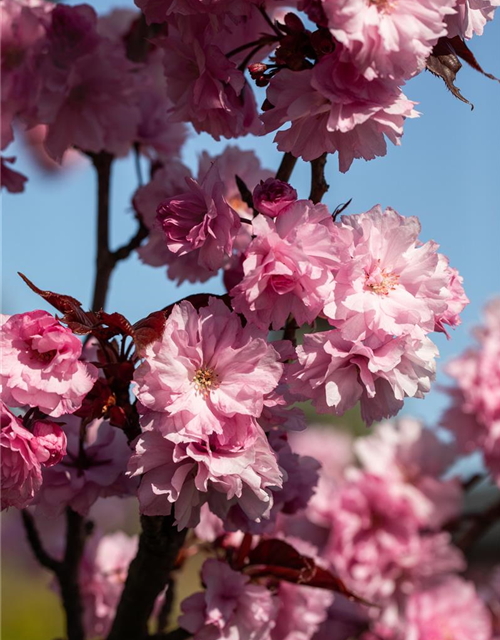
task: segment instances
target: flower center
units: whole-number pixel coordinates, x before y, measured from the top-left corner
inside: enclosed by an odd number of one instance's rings
[[[379,12],[385,13],[389,13],[396,7],[397,0],[368,0],[368,4],[376,7]]]
[[[399,275],[389,272],[385,269],[381,268],[378,263],[377,266],[370,272],[365,274],[365,288],[370,291],[379,295],[387,296],[389,292],[395,290],[397,285],[399,284]]]
[[[209,394],[212,389],[216,389],[219,385],[218,377],[214,369],[203,366],[197,370],[192,380],[197,392],[206,396]]]

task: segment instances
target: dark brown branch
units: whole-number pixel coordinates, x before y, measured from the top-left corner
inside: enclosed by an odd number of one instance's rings
[[[311,190],[309,198],[314,203],[320,203],[324,194],[328,191],[329,187],[324,175],[324,170],[327,159],[327,153],[323,153],[319,158],[311,161]]]
[[[297,161],[297,157],[293,156],[290,152],[286,152],[283,157],[277,172],[276,175],[276,179],[285,182],[289,181],[294,168]]]
[[[172,516],[141,516],[142,531],[137,554],[130,566],[126,582],[108,640],[144,640],[148,635],[148,621],[153,609],[157,597],[167,585],[178,554],[185,540],[186,530],[179,531],[173,524],[174,520]]]
[[[148,236],[149,232],[148,228],[140,220],[138,229],[136,233],[127,244],[121,247],[115,251],[111,253],[111,258],[113,262],[113,268],[117,262],[128,258],[131,253],[140,246],[143,240]]]
[[[35,557],[40,564],[42,566],[56,573],[60,570],[61,563],[49,555],[44,548],[32,514],[26,510],[22,510],[21,513],[22,518],[28,541]]]
[[[456,543],[456,546],[466,553],[474,544],[487,533],[487,532],[496,522],[500,520],[500,500],[491,505],[484,513],[475,515],[471,524],[467,530]]]
[[[86,536],[85,525],[83,517],[67,507],[66,512],[67,527],[66,532],[66,545],[63,561],[55,560],[45,551],[32,515],[26,510],[22,510],[22,517],[29,543],[38,562],[44,567],[52,571],[58,581],[66,617],[66,631],[68,640],[84,640],[83,615],[79,581],[79,570]]]
[[[163,633],[169,624],[169,620],[172,610],[176,593],[176,585],[175,581],[171,575],[167,584],[167,589],[162,607],[158,616],[158,624],[157,629],[159,634]]]
[[[295,348],[297,343],[296,336],[296,331],[298,328],[297,322],[293,316],[290,316],[287,321],[284,329],[283,340],[290,340]]]
[[[90,157],[96,170],[98,186],[97,195],[97,239],[96,272],[92,306],[92,310],[97,311],[101,310],[105,305],[111,274],[114,266],[109,249],[109,204],[111,169],[113,158],[108,152],[102,152],[97,154],[91,154]]]
[[[192,634],[185,630],[181,628],[176,629],[171,631],[167,633],[161,633],[151,636],[149,636],[149,640],[186,640],[192,637]]]

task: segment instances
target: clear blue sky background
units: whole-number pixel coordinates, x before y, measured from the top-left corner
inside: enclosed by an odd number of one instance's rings
[[[483,304],[500,291],[500,163],[500,84],[491,81],[465,66],[459,74],[458,85],[475,106],[474,111],[451,96],[439,79],[425,72],[408,83],[404,93],[419,103],[420,118],[407,122],[401,148],[390,146],[387,156],[370,162],[356,161],[346,176],[338,173],[336,156],[329,159],[327,177],[331,187],[324,201],[333,208],[353,197],[349,213],[360,213],[377,203],[394,208],[403,215],[418,215],[422,224],[422,240],[435,239],[464,277],[466,290],[471,302],[463,315],[463,323],[448,341],[440,335],[435,336],[441,355],[440,366],[470,343],[470,329],[479,321]],[[16,271],[22,271],[40,287],[70,294],[87,304],[90,300],[94,269],[95,233],[95,178],[88,164],[57,176],[48,176],[37,169],[21,146],[16,144],[7,151],[18,155],[17,168],[30,177],[24,194],[3,196],[2,249],[3,290],[2,311],[9,314],[47,307],[17,278]],[[108,309],[116,310],[135,320],[186,295],[201,291],[222,292],[222,284],[216,278],[203,285],[188,285],[178,288],[166,279],[164,270],[142,265],[134,254],[126,263],[121,263],[113,277]],[[115,162],[112,187],[112,243],[120,246],[135,231],[135,222],[130,212],[130,198],[136,186],[136,176],[131,158]],[[500,16],[486,28],[484,37],[473,39],[470,46],[485,69],[500,77]],[[229,142],[245,149],[254,149],[265,167],[276,169],[281,157],[269,136],[261,139],[249,138]],[[408,401],[404,411],[435,422],[447,400],[436,388],[424,401]],[[198,154],[205,149],[214,154],[223,150],[227,143],[216,143],[207,135],[192,136],[184,149],[184,161],[196,170]],[[309,193],[309,166],[299,161],[292,180],[302,198]],[[131,0],[99,0],[91,3],[100,13],[115,7],[133,6]],[[446,383],[446,377],[440,372],[437,382]]]

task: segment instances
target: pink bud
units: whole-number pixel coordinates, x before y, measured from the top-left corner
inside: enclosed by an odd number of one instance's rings
[[[254,207],[260,212],[269,216],[275,217],[282,213],[288,206],[297,200],[297,192],[290,184],[273,178],[269,178],[264,182],[261,181],[255,188],[253,194]]]
[[[34,426],[33,433],[34,437],[31,443],[32,448],[37,458],[44,466],[49,467],[54,465],[61,461],[66,454],[67,440],[66,435],[59,425],[55,422],[41,421],[37,421]]]

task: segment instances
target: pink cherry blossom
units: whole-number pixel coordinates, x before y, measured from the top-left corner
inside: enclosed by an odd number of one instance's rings
[[[262,116],[266,132],[271,132],[291,121],[290,127],[277,133],[275,137],[279,150],[288,152],[307,161],[317,158],[326,152],[331,153],[338,152],[340,170],[346,173],[355,158],[373,159],[387,153],[385,136],[394,144],[399,145],[405,119],[419,115],[413,108],[415,104],[403,95],[399,86],[392,81],[377,78],[370,82],[365,79],[351,62],[342,60],[341,54],[337,51],[323,57],[313,68],[300,71],[282,70],[273,77],[267,92],[267,98],[272,107],[267,109]]]
[[[399,0],[395,2],[388,0],[377,0],[369,3],[364,0],[323,0],[322,7],[328,21],[328,26],[335,39],[343,45],[351,58],[369,81],[379,77],[388,77],[401,80],[409,78],[423,69],[427,57],[439,38],[446,35],[446,17],[454,13],[455,0]]]
[[[459,36],[470,40],[474,35],[483,36],[484,27],[489,21],[493,20],[496,9],[500,6],[500,0],[457,0],[455,7],[455,14],[447,16],[448,36],[450,37]]]
[[[373,339],[363,342],[350,342],[343,339],[337,330],[304,335],[303,345],[297,347],[298,362],[290,366],[289,377],[292,392],[303,398],[310,398],[319,412],[341,415],[360,401],[362,418],[368,424],[395,415],[402,408],[404,397],[422,398],[429,389],[435,375],[437,348],[429,339],[397,338],[388,337],[383,340]]]
[[[443,271],[449,280],[443,291],[446,298],[446,308],[444,312],[436,314],[435,323],[435,331],[443,332],[449,338],[445,325],[455,327],[461,324],[461,320],[460,315],[463,310],[470,302],[463,288],[463,279],[459,274],[457,270],[449,266],[447,258],[441,254],[438,254],[439,262],[438,271]]]
[[[326,590],[292,584],[282,581],[277,591],[277,597],[279,601],[279,607],[275,625],[271,633],[271,640],[309,640],[314,637],[327,616],[327,611],[333,600],[333,594]]]
[[[83,608],[83,620],[86,633],[89,637],[105,637],[109,632],[123,588],[127,576],[129,564],[135,556],[138,548],[138,536],[130,537],[120,531],[92,541],[86,548],[86,552],[81,565],[79,578]]]
[[[485,605],[479,598],[472,583],[455,576],[442,581],[435,586],[413,594],[409,599],[406,609],[405,630],[405,640],[445,640],[451,637],[455,640],[490,640],[492,631],[490,615]]]
[[[53,517],[59,515],[68,506],[82,515],[87,515],[92,505],[101,497],[118,496],[122,497],[133,494],[136,483],[126,478],[125,473],[131,452],[125,434],[119,429],[102,420],[94,420],[86,427],[83,447],[80,446],[80,432],[81,420],[73,416],[64,416],[67,439],[67,455],[57,464],[43,470],[43,486],[36,499],[37,508],[42,514]]]
[[[483,451],[486,462],[492,473],[496,482],[500,484],[500,309],[500,299],[494,299],[485,308],[485,325],[474,332],[479,343],[476,347],[470,348],[447,365],[446,372],[457,382],[457,388],[450,391],[453,403],[443,416],[442,423],[453,432],[462,451],[469,452],[477,448]]]
[[[232,60],[226,57],[219,47],[221,40],[220,34],[213,35],[208,29],[198,28],[201,23],[189,22],[184,29],[176,29],[173,24],[169,28],[169,36],[162,41],[162,46],[165,50],[164,61],[168,95],[173,105],[173,117],[178,121],[191,122],[197,132],[206,131],[216,139],[237,137],[250,133],[257,134],[260,128],[254,95],[243,74]]]
[[[41,463],[46,467],[50,467],[60,462],[66,454],[67,440],[66,435],[59,424],[47,421],[35,421],[33,428],[33,434],[32,447]]]
[[[20,193],[24,191],[25,185],[27,178],[22,174],[7,166],[7,163],[13,164],[17,158],[13,157],[4,157],[2,156],[0,160],[1,164],[0,174],[1,186],[11,193]]]
[[[207,501],[212,512],[224,520],[233,505],[238,505],[247,520],[259,522],[263,518],[269,518],[273,502],[273,491],[282,487],[283,477],[265,434],[251,416],[235,416],[218,423],[222,432],[204,436],[172,431],[166,434],[164,414],[147,413],[143,420],[144,431],[135,444],[135,453],[130,460],[129,472],[132,477],[143,475],[138,494],[141,512],[147,515],[169,515],[174,503],[176,522],[179,528],[197,526],[200,518],[200,507]]]
[[[276,614],[276,603],[271,593],[263,586],[251,583],[250,578],[232,569],[224,562],[210,558],[203,565],[201,576],[206,591],[197,593],[182,601],[181,607],[183,614],[179,619],[180,626],[193,634],[194,640],[216,640],[220,638],[230,638],[234,640],[270,640],[269,634],[274,625]]]
[[[150,232],[146,242],[138,248],[139,258],[145,263],[154,267],[167,266],[167,274],[170,279],[175,280],[180,284],[186,280],[190,282],[205,282],[216,274],[199,265],[197,252],[193,252],[180,256],[173,254],[168,248],[164,239],[164,234],[156,218],[157,207],[163,201],[185,190],[185,177],[191,177],[191,171],[179,161],[171,160],[155,172],[150,182],[138,188],[133,198],[133,206]]]
[[[389,207],[383,212],[380,206],[376,206],[366,213],[342,217],[342,227],[352,232],[351,259],[343,263],[336,274],[335,287],[324,309],[325,314],[340,331],[345,339],[356,341],[374,334],[392,336],[412,335],[416,337],[433,330],[444,322],[457,323],[452,315],[454,311],[459,311],[464,305],[455,306],[457,295],[453,288],[453,274],[447,265],[447,260],[437,252],[438,245],[432,241],[422,244],[418,239],[420,224],[416,217],[405,218]]]
[[[1,327],[0,336],[3,370],[0,376],[2,400],[10,406],[24,406],[37,407],[52,417],[58,417],[66,413],[72,413],[80,407],[85,396],[92,388],[97,377],[97,369],[91,364],[80,361],[82,343],[69,329],[64,327],[50,314],[41,310],[11,316]]]
[[[265,182],[261,181],[255,188],[253,194],[253,200],[255,208],[261,213],[274,217],[278,216],[286,210],[290,204],[294,203],[298,198],[296,190],[290,184],[273,178],[269,178]]]
[[[8,410],[4,403],[0,401],[1,423],[0,439],[1,457],[1,510],[12,506],[21,509],[30,504],[39,490],[42,483],[42,478],[40,461],[33,446],[34,435],[23,426],[22,422]]]
[[[134,374],[137,387],[136,394],[142,404],[156,412],[165,412],[166,417],[176,417],[176,423],[166,419],[166,431],[182,430],[197,436],[223,433],[222,423],[226,420],[241,416],[259,417],[263,409],[264,397],[276,388],[280,380],[283,369],[278,353],[265,339],[265,335],[251,325],[243,327],[237,314],[231,312],[222,301],[211,298],[207,306],[197,312],[187,300],[175,306],[166,323],[162,339],[146,348],[144,361]]]
[[[211,271],[217,271],[222,265],[225,257],[231,257],[234,240],[240,228],[241,223],[238,215],[226,201],[223,194],[224,188],[215,164],[209,171],[200,184],[191,178],[185,178],[189,190],[159,203],[157,211],[157,218],[164,233],[165,241],[171,252],[180,256],[196,251],[199,265]]]
[[[373,434],[357,440],[354,446],[354,450],[364,469],[371,473],[402,483],[409,498],[415,501],[416,507],[428,513],[428,527],[439,528],[449,521],[459,516],[462,508],[463,493],[460,479],[456,477],[445,480],[441,477],[456,459],[456,452],[453,445],[438,438],[434,431],[424,427],[419,421],[411,418],[402,418],[395,422],[387,422],[377,425]]]
[[[314,205],[308,200],[299,200],[288,208],[286,214],[272,220],[267,216],[259,215],[253,220],[253,229],[256,237],[247,249],[243,265],[244,279],[231,291],[234,309],[245,316],[247,320],[264,329],[271,325],[276,331],[282,328],[291,313],[299,325],[313,321],[320,313],[333,286],[332,269],[337,266],[344,254],[341,233],[334,225],[328,209],[323,205]]]

